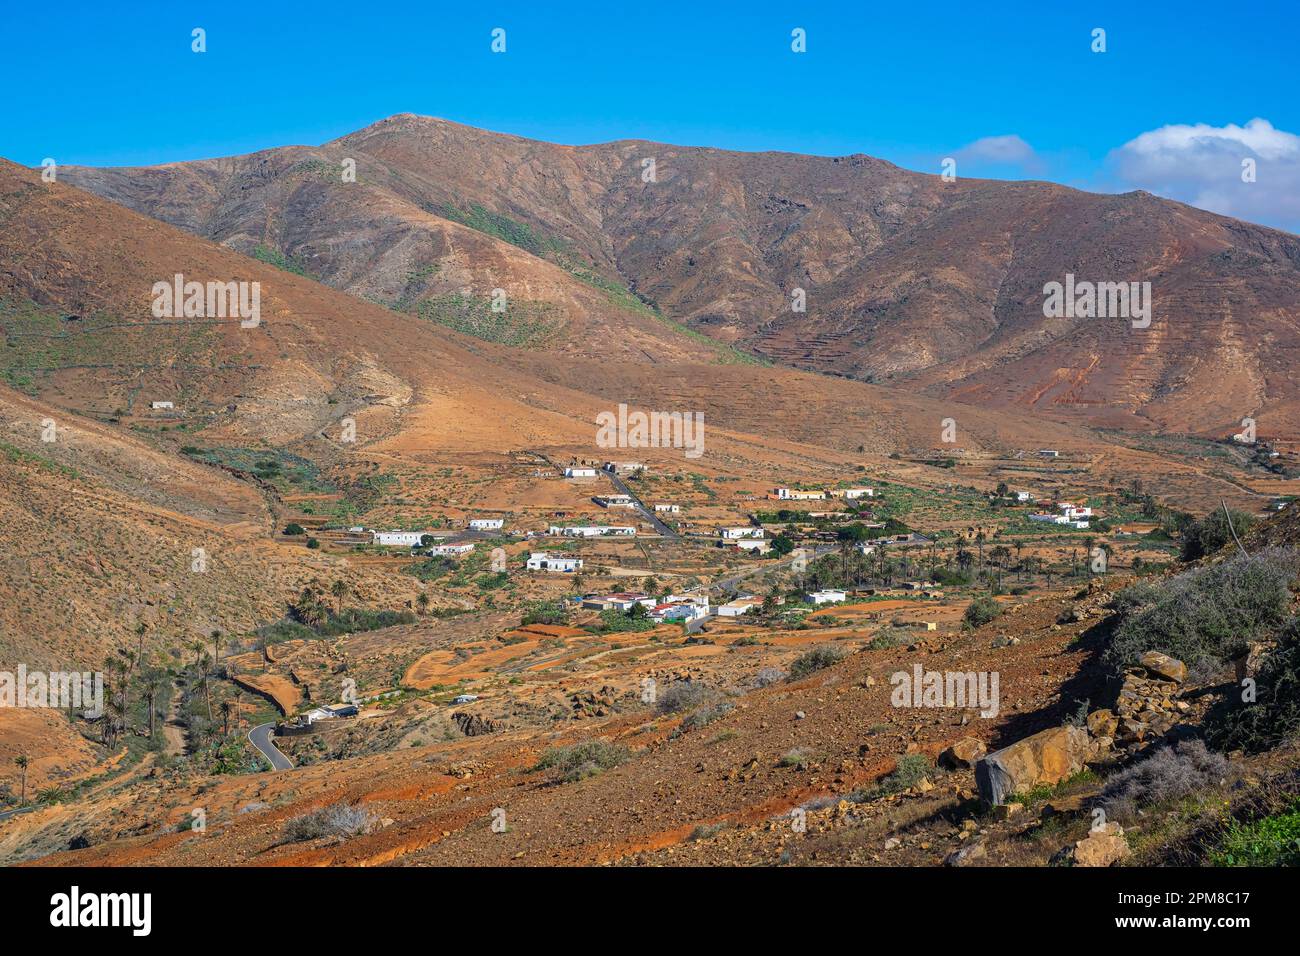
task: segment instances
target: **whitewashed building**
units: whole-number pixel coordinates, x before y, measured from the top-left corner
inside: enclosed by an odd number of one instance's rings
[[[595,478],[597,474],[595,468],[585,467],[566,467],[563,473],[565,478]]]
[[[481,518],[469,520],[469,529],[484,531],[502,529],[504,524],[504,519],[498,518]]]
[[[874,497],[874,489],[870,488],[849,488],[847,489],[834,489],[829,492],[831,497],[841,497],[849,500],[853,500],[865,497]]]
[[[756,539],[764,537],[764,532],[762,528],[756,528],[748,526],[724,528],[717,529],[720,539],[731,541],[741,539]]]
[[[847,600],[847,594],[845,591],[836,589],[826,589],[824,590],[809,592],[806,596],[808,602],[817,605],[835,603],[841,603]]]
[[[654,511],[660,513],[679,513],[681,509],[680,505],[669,503],[656,503],[654,506]]]
[[[574,525],[570,526],[551,525],[548,531],[549,535],[567,537],[633,536],[636,532],[636,527],[626,526]]]
[[[428,550],[430,555],[441,556],[457,556],[469,553],[474,549],[473,543],[460,543],[458,544],[445,544],[432,546]]]
[[[548,552],[532,552],[526,563],[527,570],[542,570],[567,573],[572,573],[581,569],[583,565],[582,559]]]
[[[377,531],[373,533],[373,543],[380,546],[393,547],[412,547],[420,545],[422,537],[428,532],[393,530],[383,532]]]

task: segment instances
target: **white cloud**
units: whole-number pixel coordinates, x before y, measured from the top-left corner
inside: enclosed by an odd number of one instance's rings
[[[1169,125],[1142,134],[1111,153],[1108,159],[1116,177],[1128,186],[1140,188],[1211,211],[1300,232],[1300,136],[1277,129],[1265,119],[1254,118],[1244,126]],[[1243,159],[1255,161],[1255,182],[1243,182]]]
[[[954,155],[959,160],[964,159],[975,162],[1014,164],[1031,164],[1035,159],[1036,155],[1032,146],[1017,134],[983,137],[959,149]]]

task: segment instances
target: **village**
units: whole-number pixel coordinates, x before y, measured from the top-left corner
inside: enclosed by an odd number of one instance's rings
[[[812,645],[942,641],[962,628],[974,603],[1012,604],[1031,591],[1057,592],[1117,568],[1157,570],[1168,561],[1172,544],[1162,528],[1169,517],[1134,490],[1071,487],[1058,480],[1032,490],[1004,482],[927,489],[884,477],[866,483],[861,475],[777,484],[719,476],[686,479],[671,466],[624,461],[552,463],[551,458],[520,452],[515,470],[534,492],[508,491],[513,501],[544,500],[540,508],[467,508],[423,522],[381,523],[402,514],[381,503],[370,511],[377,520],[338,527],[302,512],[287,517],[283,538],[417,576],[439,599],[415,606],[413,622],[382,647],[387,670],[373,673],[344,651],[359,692],[376,700],[362,716],[377,717],[412,695],[429,698],[478,727],[521,726],[520,711],[557,717],[554,694],[570,699],[614,686],[633,696],[643,669],[688,668],[720,679],[735,666],[737,651],[779,667]],[[276,684],[275,706],[299,732],[329,718],[318,705],[338,683],[309,642],[294,641],[275,653],[276,664],[249,658],[234,663],[247,690]],[[378,650],[378,632],[342,636],[338,644]],[[457,635],[448,642],[416,636],[430,629]],[[1059,460],[1059,452],[1044,449],[1036,457]],[[551,704],[532,712],[538,693]]]

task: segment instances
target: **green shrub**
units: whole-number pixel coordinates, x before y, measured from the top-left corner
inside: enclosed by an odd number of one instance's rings
[[[1216,747],[1227,751],[1238,749],[1254,752],[1264,751],[1300,735],[1300,622],[1294,619],[1279,634],[1277,646],[1263,658],[1255,679],[1255,700],[1242,701],[1242,689],[1234,684],[1226,699],[1211,709],[1206,720],[1207,734]]]
[[[1300,801],[1296,801],[1286,812],[1248,823],[1232,822],[1218,850],[1211,854],[1210,862],[1216,866],[1300,866]]]
[[[986,595],[979,595],[967,607],[963,617],[963,625],[972,629],[988,623],[1000,616],[1002,609],[999,603],[991,597]]]
[[[814,648],[806,652],[791,663],[789,673],[789,680],[796,680],[806,676],[816,671],[830,666],[842,660],[846,652],[841,648],[830,646]]]
[[[866,647],[871,650],[879,650],[890,649],[906,645],[912,642],[912,632],[904,627],[889,626],[880,629],[873,637]]]
[[[569,612],[567,607],[562,601],[539,601],[527,603],[520,625],[542,624],[549,625],[567,625],[569,618]]]
[[[1181,558],[1185,561],[1192,561],[1215,553],[1233,541],[1232,528],[1240,537],[1256,520],[1250,515],[1237,511],[1231,511],[1231,530],[1224,512],[1221,508],[1200,519],[1192,522],[1184,528],[1181,550]]]
[[[624,763],[631,757],[631,752],[625,746],[601,740],[595,740],[565,747],[551,748],[545,752],[534,769],[558,771],[559,778],[565,782],[575,782],[595,775]]]
[[[1249,643],[1272,635],[1287,620],[1290,600],[1289,586],[1295,579],[1300,562],[1294,549],[1270,548],[1252,555],[1237,555],[1213,566],[1193,569],[1159,582],[1142,582],[1117,596],[1116,605],[1124,615],[1103,658],[1115,671],[1137,662],[1143,652],[1154,649],[1182,660],[1199,677],[1211,676],[1229,660],[1244,653]]]
[[[898,758],[895,770],[881,778],[875,787],[856,792],[849,797],[856,802],[866,802],[881,797],[903,792],[910,789],[932,775],[933,769],[929,759],[922,754],[907,754]]]
[[[336,836],[349,837],[372,832],[378,824],[375,818],[368,810],[340,803],[290,819],[285,823],[283,833],[287,842],[302,842],[326,836]]]
[[[286,535],[301,535],[305,533],[303,526],[295,522],[296,523],[289,523],[284,529],[283,533]]]

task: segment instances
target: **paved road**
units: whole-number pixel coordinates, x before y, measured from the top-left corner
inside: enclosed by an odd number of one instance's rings
[[[273,745],[271,737],[276,722],[269,722],[251,729],[247,737],[253,745],[269,762],[273,771],[293,769],[293,763]]]
[[[836,551],[836,547],[832,545],[821,545],[812,549],[813,555],[793,555],[784,560],[778,561],[719,579],[708,585],[708,590],[728,590],[741,581],[754,576],[764,576],[778,570],[788,568],[796,562],[801,556],[809,560]]]
[[[680,537],[678,532],[659,518],[655,514],[626,483],[621,477],[602,468],[596,468],[597,472],[610,480],[616,491],[630,497],[635,504],[635,508],[655,529],[661,536],[671,539],[676,539]],[[562,474],[564,468],[558,465],[548,456],[541,452],[533,450],[527,452],[543,460],[558,473]]]
[[[659,518],[655,514],[631,489],[621,477],[613,473],[601,469],[610,480],[617,491],[628,496],[633,499],[637,509],[647,521],[649,521],[659,534],[665,538],[674,539],[679,537],[678,532]]]
[[[0,811],[0,822],[16,814],[30,812],[38,808],[34,804],[5,811]]]

